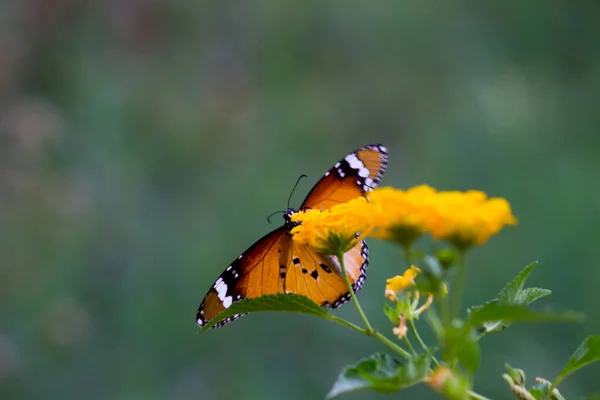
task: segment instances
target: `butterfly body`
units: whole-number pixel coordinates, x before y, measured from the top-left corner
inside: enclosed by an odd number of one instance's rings
[[[335,308],[349,300],[352,296],[348,291],[339,262],[335,257],[321,254],[308,247],[299,245],[292,240],[291,230],[300,223],[291,220],[291,216],[298,211],[289,207],[283,214],[284,224],[260,239],[230,264],[216,281],[206,295],[196,314],[197,324],[201,327],[230,306],[234,302],[243,299],[278,293],[291,293],[304,295],[320,305]],[[326,173],[310,192],[299,209],[326,209],[364,195],[378,185],[387,165],[387,150],[384,146],[376,144],[363,147],[349,154]],[[366,270],[368,263],[368,249],[365,241],[360,241],[344,255],[344,263],[347,275],[355,294],[361,288],[366,276]],[[213,327],[219,327],[240,317],[239,314],[216,323]]]

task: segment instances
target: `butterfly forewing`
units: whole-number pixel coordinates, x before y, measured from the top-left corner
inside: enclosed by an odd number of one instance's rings
[[[270,268],[276,261],[278,257],[279,246],[278,242],[282,239],[290,240],[285,228],[281,227],[269,233],[258,241],[229,265],[209,290],[198,310],[196,317],[198,326],[202,326],[227,308],[235,301],[250,297],[255,297],[265,294],[282,292],[273,281],[273,275]],[[220,326],[238,317],[236,316],[218,323],[214,326]],[[275,285],[275,290],[264,292],[265,289],[272,289]],[[265,270],[267,275],[263,276]],[[267,281],[267,285],[262,284]]]
[[[386,146],[378,144],[371,144],[363,147],[349,154],[333,166],[313,188],[309,193],[302,204],[301,209],[310,208],[324,210],[338,204],[347,202],[352,199],[363,196],[377,186],[387,167],[388,158]]]
[[[243,299],[278,293],[292,293],[306,296],[317,304],[334,308],[349,300],[352,295],[348,292],[339,262],[336,258],[317,253],[313,249],[294,243],[287,227],[283,226],[259,240],[227,267],[208,292],[198,310],[196,317],[198,325],[202,326],[226,309],[234,302]],[[349,154],[337,163],[325,175],[312,189],[302,204],[301,209],[311,208],[324,210],[336,205],[364,195],[376,187],[386,169],[388,157],[386,148],[378,144],[365,146]],[[361,288],[366,276],[366,270],[368,263],[368,249],[365,242],[362,241],[344,255],[344,264],[348,278],[355,293]],[[219,327],[242,316],[236,315],[217,323],[213,327]]]

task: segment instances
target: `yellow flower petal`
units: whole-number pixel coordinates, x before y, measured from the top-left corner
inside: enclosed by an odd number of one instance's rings
[[[416,285],[414,280],[421,271],[414,265],[407,269],[402,276],[397,276],[387,279],[387,283],[386,287],[385,292],[386,297],[393,301],[396,301],[396,295],[402,291],[410,287]]]

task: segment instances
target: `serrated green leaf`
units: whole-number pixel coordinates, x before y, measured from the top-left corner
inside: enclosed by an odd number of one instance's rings
[[[527,266],[511,281],[502,289],[498,296],[499,301],[505,304],[513,304],[515,300],[517,295],[522,289],[528,277],[538,262],[536,261]]]
[[[482,334],[489,334],[499,332],[507,328],[508,326],[507,324],[500,320],[496,321],[488,321],[484,323],[479,327],[477,327],[477,331]],[[498,304],[498,300],[493,300],[483,305],[481,305],[470,307],[467,311],[468,315],[475,311],[480,309],[489,304]]]
[[[570,311],[552,312],[548,311],[544,312],[531,310],[523,306],[515,305],[506,305],[489,303],[474,310],[469,314],[468,318],[469,326],[476,327],[488,322],[502,321],[507,324],[517,322],[580,322],[584,320],[584,315],[576,312]]]
[[[518,293],[516,297],[515,303],[522,305],[529,305],[534,301],[546,296],[551,295],[552,291],[548,289],[538,288],[527,288]]]
[[[551,386],[556,387],[563,379],[577,370],[593,362],[600,360],[600,335],[593,336],[590,336],[585,339],[570,357],[565,366],[557,378],[556,378]]]
[[[484,334],[489,334],[496,333],[502,331],[508,327],[509,325],[500,320],[498,321],[492,321],[483,323],[479,329],[478,327],[478,332]]]
[[[275,294],[271,295],[266,295],[254,298],[244,299],[234,303],[227,309],[207,323],[200,329],[199,334],[209,329],[217,323],[229,317],[239,314],[254,312],[274,311],[299,313],[312,315],[325,318],[329,318],[330,314],[307,297],[294,294]]]
[[[472,307],[469,314],[477,309],[480,313],[482,307],[489,307],[490,304],[495,304],[499,306],[510,306],[523,307],[529,305],[534,301],[551,294],[551,290],[539,288],[532,288],[522,289],[528,277],[538,262],[534,262],[525,267],[519,274],[502,289],[497,298],[483,306]],[[478,327],[479,332],[486,334],[496,333],[505,329],[509,326],[511,322],[524,321],[532,321],[536,320],[543,321],[553,321],[549,313],[536,313],[535,317],[531,315],[527,318],[522,311],[516,311],[521,317],[512,321],[499,319],[495,320],[487,320]],[[565,313],[559,313],[564,317],[569,317],[569,315],[562,315]],[[583,318],[582,314],[577,317]]]
[[[358,361],[356,364],[346,367],[340,374],[327,396],[328,399],[347,393],[360,390],[372,390],[384,393],[393,393],[421,382],[427,376],[431,359],[429,355],[423,355],[408,361],[402,361],[386,354],[376,353],[368,357]]]

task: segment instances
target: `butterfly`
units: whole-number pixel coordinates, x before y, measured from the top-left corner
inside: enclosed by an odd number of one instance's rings
[[[200,328],[237,301],[269,294],[288,293],[304,295],[320,306],[335,308],[352,299],[337,260],[319,253],[308,247],[293,243],[290,230],[299,223],[291,221],[291,216],[297,211],[289,207],[284,213],[284,224],[260,239],[231,263],[214,283],[204,298],[196,314],[196,322]],[[387,148],[380,144],[370,144],[362,147],[347,155],[326,172],[305,198],[299,210],[314,209],[325,210],[333,206],[364,195],[376,187],[386,169],[388,160]],[[344,263],[347,275],[355,293],[361,288],[366,276],[366,270],[368,263],[368,249],[365,241],[360,241],[344,255]],[[246,314],[238,314],[218,322],[212,327],[220,327]]]

